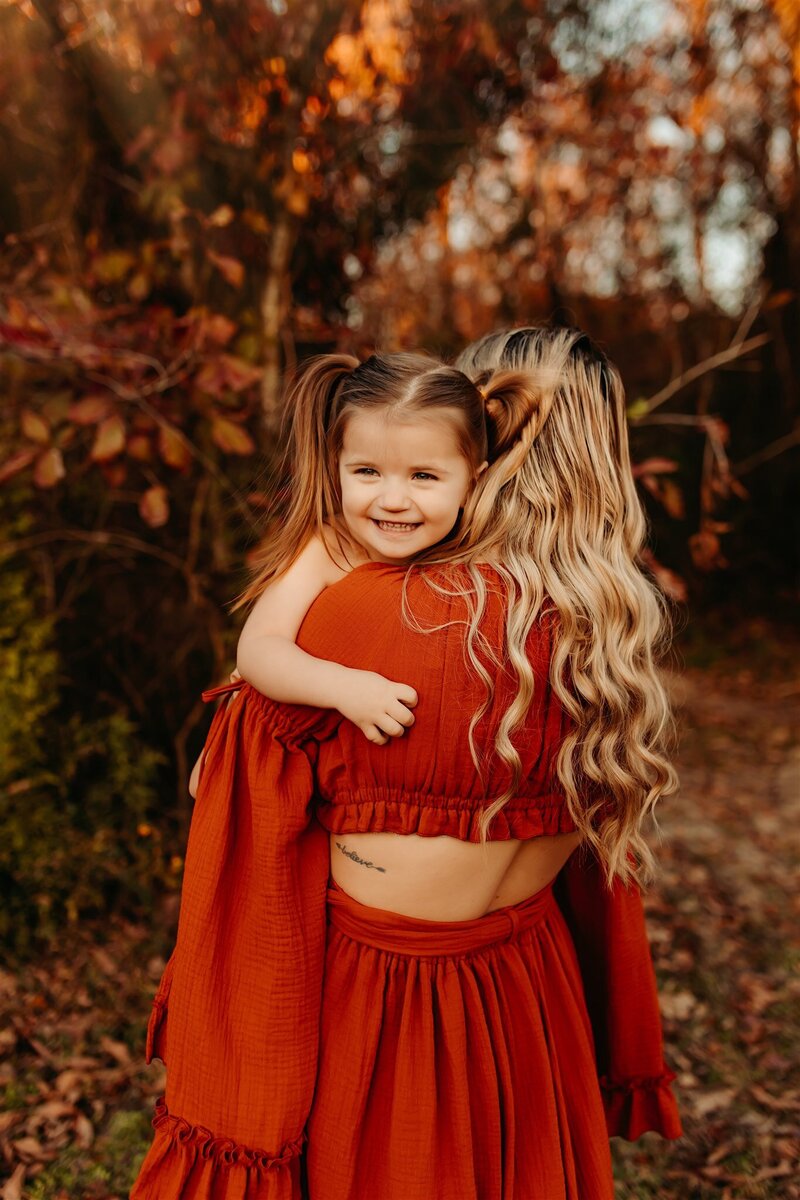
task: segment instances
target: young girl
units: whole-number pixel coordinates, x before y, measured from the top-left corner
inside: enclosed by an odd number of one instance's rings
[[[506,375],[476,354],[465,363],[484,387],[422,359],[319,360],[300,384],[313,402],[295,405],[293,492],[285,527],[259,567],[245,600],[271,589],[270,611],[243,636],[239,660],[254,680],[291,698],[276,702],[240,679],[206,694],[237,693],[212,722],[188,846],[177,943],[153,1004],[146,1055],[167,1061],[167,1095],[156,1103],[155,1138],[130,1199],[292,1200],[613,1200],[608,1133],[634,1138],[649,1129],[674,1138],[682,1131],[662,1050],[658,1004],[637,879],[653,862],[643,838],[643,820],[675,781],[662,747],[669,712],[653,659],[663,624],[657,593],[635,564],[645,528],[628,463],[624,399],[617,373],[575,330],[534,330],[522,374]],[[272,605],[288,567],[305,592]],[[363,673],[381,680],[362,704]]]
[[[371,742],[382,745],[414,724],[415,689],[379,675],[316,659],[299,649],[295,640],[306,613],[321,591],[367,561],[406,564],[456,534],[464,502],[487,465],[486,402],[521,406],[526,392],[526,377],[508,375],[486,396],[460,372],[428,356],[398,353],[359,360],[345,355],[323,355],[308,363],[285,397],[290,433],[284,464],[293,479],[293,502],[289,518],[265,546],[252,583],[230,610],[256,600],[240,635],[235,674],[274,700],[333,708],[357,725]],[[190,777],[189,792],[195,797],[202,766],[202,753]]]
[[[240,636],[236,667],[242,677],[271,699],[335,708],[361,729],[369,740],[381,745],[413,724],[414,689],[374,674],[311,658],[294,643],[304,617],[321,590],[341,580],[351,569],[369,561],[407,565],[435,546],[442,546],[457,533],[460,513],[478,478],[488,465],[484,396],[462,373],[419,354],[370,356],[363,364],[346,356],[327,355],[312,362],[286,397],[292,432],[289,449],[295,496],[288,521],[269,544],[252,583],[234,609],[258,596]],[[508,376],[485,399],[507,404],[522,403],[526,390],[525,376]]]

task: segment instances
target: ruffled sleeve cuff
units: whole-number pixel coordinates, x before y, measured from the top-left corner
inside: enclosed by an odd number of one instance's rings
[[[653,1131],[668,1139],[678,1139],[683,1132],[676,1101],[670,1086],[677,1076],[667,1069],[662,1075],[650,1078],[634,1077],[619,1081],[603,1076],[600,1083],[609,1136],[619,1136],[633,1142],[647,1131]]]
[[[156,1132],[130,1195],[130,1200],[184,1200],[201,1196],[206,1200],[301,1200],[301,1156],[306,1137],[305,1132],[273,1153],[244,1146],[228,1138],[216,1136],[209,1130],[170,1113],[163,1097],[158,1097],[152,1124]]]
[[[321,709],[310,706],[273,701],[244,680],[239,678],[201,692],[202,700],[207,703],[223,696],[231,697],[240,691],[247,698],[247,702],[270,727],[270,731],[286,748],[295,748],[311,740],[324,740],[333,734],[342,718],[336,710]],[[222,705],[218,711],[221,715],[226,705]],[[208,741],[212,740],[210,731]]]

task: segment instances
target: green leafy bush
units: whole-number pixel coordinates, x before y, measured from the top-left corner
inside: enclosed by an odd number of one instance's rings
[[[143,743],[134,724],[122,711],[84,717],[80,712],[66,711],[67,681],[62,677],[55,619],[47,614],[42,585],[30,560],[18,555],[4,563],[0,576],[0,886],[4,900],[0,913],[0,936],[10,950],[22,955],[33,952],[70,923],[115,907],[150,905],[165,871],[159,831],[146,820],[156,805],[156,781],[165,756]],[[0,499],[0,527],[7,538],[20,539],[30,527],[19,488]]]

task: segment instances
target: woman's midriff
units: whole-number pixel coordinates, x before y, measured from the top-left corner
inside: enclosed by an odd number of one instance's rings
[[[331,874],[336,883],[359,903],[409,916],[438,921],[470,920],[507,905],[516,904],[539,891],[555,878],[579,843],[580,835],[574,832],[525,840],[494,841],[484,846],[444,836],[422,837],[417,835],[379,832],[352,834],[330,833]]]

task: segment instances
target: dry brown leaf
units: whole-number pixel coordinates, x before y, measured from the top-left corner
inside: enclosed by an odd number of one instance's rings
[[[660,997],[660,1005],[662,1014],[666,1019],[682,1021],[686,1020],[696,1005],[696,997],[688,991],[671,992],[663,991]]]
[[[245,269],[242,262],[230,256],[221,255],[207,248],[206,255],[210,262],[219,270],[226,282],[237,289],[241,287],[245,277]]]
[[[83,1087],[86,1078],[84,1074],[74,1070],[65,1070],[58,1075],[54,1082],[55,1089],[62,1095],[69,1098],[73,1101],[77,1100],[83,1093]]]
[[[158,440],[159,452],[163,461],[171,467],[177,470],[184,471],[191,465],[192,455],[180,431],[171,426],[159,428]]]
[[[121,1065],[126,1066],[131,1063],[131,1054],[126,1044],[120,1041],[115,1040],[105,1035],[100,1038],[100,1045],[111,1057]]]
[[[17,1110],[10,1110],[6,1112],[0,1112],[0,1137],[15,1125],[21,1123],[24,1117],[24,1112]]]
[[[125,425],[121,417],[115,414],[105,419],[98,425],[94,443],[89,456],[92,461],[99,462],[105,462],[119,455],[125,449]]]
[[[245,428],[226,418],[219,416],[215,416],[212,422],[212,438],[219,448],[228,453],[247,455],[253,453],[255,449],[255,443]]]
[[[82,1113],[78,1113],[75,1119],[75,1144],[80,1148],[85,1149],[93,1144],[95,1135],[94,1127],[88,1117]]]
[[[45,444],[50,440],[51,432],[47,421],[39,414],[30,409],[23,409],[20,416],[20,425],[23,435],[27,438],[38,443]]]
[[[70,420],[79,425],[86,425],[95,424],[109,416],[111,405],[109,398],[104,395],[92,395],[85,396],[71,404],[68,410],[68,416]]]
[[[728,1109],[736,1098],[737,1090],[730,1088],[721,1088],[703,1092],[692,1093],[692,1106],[698,1116],[703,1117],[714,1111]]]
[[[48,488],[54,486],[67,475],[61,451],[58,447],[50,447],[37,457],[34,466],[33,476],[36,486],[40,488]]]
[[[8,479],[27,467],[33,459],[35,455],[35,451],[31,450],[24,450],[13,455],[0,465],[0,483],[4,483]]]
[[[0,1193],[2,1200],[22,1200],[22,1188],[26,1174],[26,1168],[25,1164],[20,1163],[14,1169],[11,1176],[5,1183]]]
[[[784,1097],[774,1097],[758,1084],[754,1084],[750,1087],[749,1091],[758,1102],[770,1109],[776,1111],[800,1111],[800,1099],[797,1091],[788,1091]]]
[[[168,522],[170,512],[168,491],[164,486],[159,484],[148,488],[140,497],[138,507],[140,515],[145,523],[152,528],[159,528]]]
[[[42,1162],[49,1161],[53,1155],[47,1151],[38,1138],[30,1135],[11,1141],[11,1144],[18,1156],[24,1161],[38,1161]]]
[[[52,1051],[42,1042],[38,1039],[30,1036],[28,1039],[29,1044],[35,1051],[38,1056],[46,1062],[52,1065],[60,1061],[59,1056],[54,1055]]]
[[[105,974],[112,976],[116,973],[117,964],[107,951],[102,947],[93,947],[91,953],[93,959]]]

